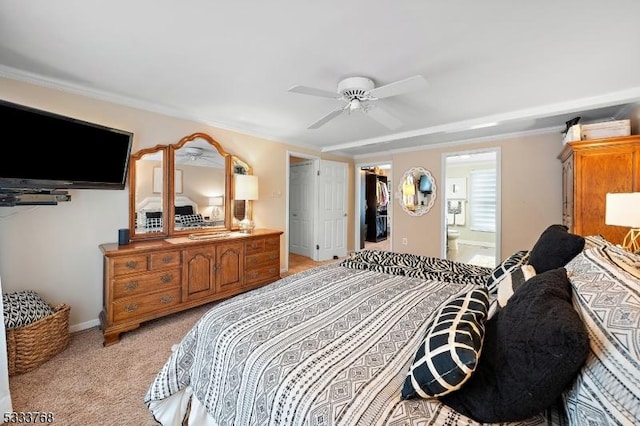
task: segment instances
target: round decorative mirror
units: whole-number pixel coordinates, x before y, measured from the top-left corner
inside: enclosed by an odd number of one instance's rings
[[[402,208],[406,213],[412,216],[421,216],[427,213],[433,207],[436,197],[436,187],[435,180],[429,171],[421,167],[414,167],[405,172],[398,186],[397,197]]]

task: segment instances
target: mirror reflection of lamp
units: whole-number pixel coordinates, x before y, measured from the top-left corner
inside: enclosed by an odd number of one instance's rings
[[[220,207],[224,204],[223,200],[223,196],[215,196],[209,198],[209,206],[212,206],[212,216],[213,220],[218,220],[218,219],[220,215]]]
[[[234,199],[245,201],[245,217],[239,224],[241,233],[252,233],[255,226],[249,215],[248,201],[258,200],[258,178],[254,175],[235,174],[234,179]]]
[[[462,201],[453,201],[449,200],[448,202],[447,200],[447,208],[448,214],[452,214],[453,216],[453,225],[456,225],[456,217],[457,215],[462,213]]]
[[[605,207],[605,224],[610,225],[627,227],[631,228],[625,237],[622,246],[626,250],[632,252],[640,252],[640,191],[633,193],[607,193]]]

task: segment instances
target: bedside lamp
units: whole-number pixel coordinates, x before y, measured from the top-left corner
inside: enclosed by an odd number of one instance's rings
[[[217,220],[220,214],[220,206],[223,206],[223,197],[221,196],[216,196],[214,197],[210,197],[209,200],[209,206],[212,206],[212,216],[214,220]]]
[[[248,201],[258,200],[258,178],[254,175],[250,175],[234,174],[234,200],[245,200],[245,217],[239,224],[241,233],[252,233],[255,226],[249,215]]]
[[[633,193],[606,193],[606,203],[605,224],[618,226],[631,227],[624,239],[622,246],[625,250],[632,252],[640,252],[640,191]]]

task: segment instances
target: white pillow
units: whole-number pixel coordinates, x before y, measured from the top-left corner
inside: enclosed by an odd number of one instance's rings
[[[514,269],[507,274],[499,283],[497,297],[500,307],[506,306],[507,302],[517,289],[523,285],[526,281],[536,275],[536,272],[533,266],[527,264]]]

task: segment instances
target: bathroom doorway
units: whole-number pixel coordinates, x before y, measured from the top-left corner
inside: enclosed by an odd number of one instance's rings
[[[500,207],[500,175],[499,148],[443,154],[443,166],[445,187],[442,192],[444,197],[443,223],[444,223],[442,256],[451,260],[482,266],[494,267],[500,259]]]

